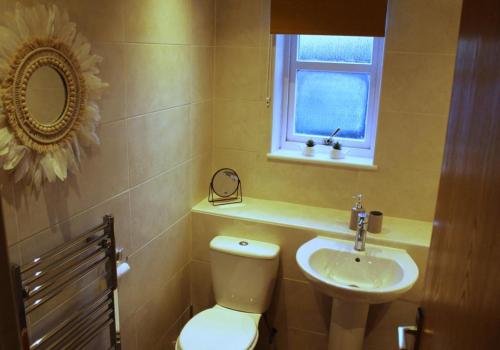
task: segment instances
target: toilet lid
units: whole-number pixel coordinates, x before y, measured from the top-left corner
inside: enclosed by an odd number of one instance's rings
[[[179,337],[180,346],[184,350],[247,350],[252,344],[257,334],[257,329],[255,323],[250,317],[235,311],[217,308],[213,308],[201,312],[190,320],[183,329]]]

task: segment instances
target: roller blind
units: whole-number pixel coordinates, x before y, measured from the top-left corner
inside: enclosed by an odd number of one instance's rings
[[[271,34],[303,34],[326,35],[369,36],[383,37],[385,34],[385,30],[387,6],[387,0],[271,0]]]

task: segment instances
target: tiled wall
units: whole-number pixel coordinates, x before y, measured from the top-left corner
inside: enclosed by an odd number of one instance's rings
[[[104,57],[102,76],[110,85],[102,102],[103,118],[99,131],[102,145],[92,150],[82,164],[81,172],[64,183],[46,186],[38,198],[21,185],[15,185],[2,173],[2,198],[12,261],[25,261],[80,232],[101,222],[102,214],[111,213],[115,215],[118,245],[125,247],[132,270],[120,283],[120,302],[124,349],[162,349],[177,333],[188,313],[190,301],[189,287],[191,250],[190,207],[205,196],[211,163],[213,58],[214,48],[214,16],[215,4],[213,0],[56,0],[61,8],[67,9],[80,30],[89,38],[96,53]],[[11,8],[15,1],[0,0],[0,11]]]
[[[242,0],[216,0],[215,102],[214,115],[214,168],[234,167],[242,177],[245,195],[254,197],[343,209],[352,207],[352,194],[364,193],[368,208],[382,210],[388,215],[430,221],[433,217],[440,171],[450,96],[461,2],[457,0],[422,1],[418,0],[391,0],[386,40],[383,78],[376,150],[376,163],[379,167],[378,171],[363,171],[270,161],[266,159],[271,137],[271,110],[265,107],[269,16],[269,0],[246,1]]]
[[[303,350],[308,349],[327,350],[331,303],[331,298],[320,292],[309,283],[296,263],[295,256],[297,250],[302,244],[319,234],[311,230],[283,227],[198,213],[192,213],[192,220],[192,283],[191,292],[194,313],[213,306],[215,302],[211,287],[209,243],[213,237],[220,234],[275,243],[280,246],[280,265],[277,282],[271,306],[268,315],[268,320],[278,331],[271,346],[268,342],[268,333],[264,321],[260,325],[258,350]],[[368,317],[364,350],[398,350],[396,332],[398,325],[413,324],[417,307],[423,291],[422,285],[417,283],[410,293],[402,299],[392,303],[371,306]],[[408,251],[422,272],[425,268],[427,249],[420,247],[411,247]]]

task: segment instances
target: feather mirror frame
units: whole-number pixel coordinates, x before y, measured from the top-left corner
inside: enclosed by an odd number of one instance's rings
[[[96,129],[101,118],[98,102],[108,84],[100,80],[98,64],[102,62],[101,57],[92,53],[90,43],[82,34],[77,32],[76,24],[70,21],[68,13],[60,10],[56,5],[36,5],[29,8],[17,2],[14,11],[5,13],[0,20],[0,167],[14,176],[15,182],[25,181],[37,191],[45,182],[65,181],[70,173],[78,172],[85,148],[100,144]],[[46,66],[55,69],[64,82],[66,97],[64,109],[59,118],[48,123],[39,122],[31,113],[27,106],[26,91],[29,80],[36,70]]]

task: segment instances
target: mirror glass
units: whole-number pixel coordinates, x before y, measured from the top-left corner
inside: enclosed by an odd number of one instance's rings
[[[237,174],[233,170],[229,169],[221,169],[214,175],[212,183],[213,189],[216,194],[221,197],[229,197],[237,191],[239,182],[239,178]]]
[[[26,97],[27,106],[30,113],[39,123],[46,124],[50,124],[58,120],[62,115],[65,109],[67,96],[66,91],[66,87],[63,79],[59,73],[53,68],[49,66],[42,66],[35,71],[28,82]]]

